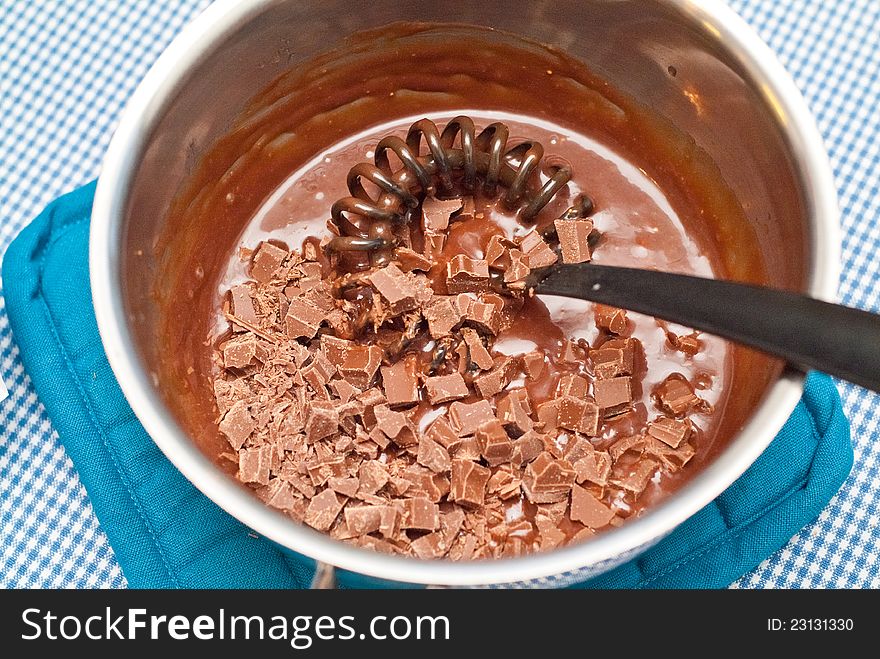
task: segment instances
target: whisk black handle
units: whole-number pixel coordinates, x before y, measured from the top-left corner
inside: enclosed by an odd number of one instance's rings
[[[880,391],[880,315],[821,301],[805,296],[758,286],[646,270],[597,265],[586,263],[553,266],[543,273],[544,277],[536,286],[536,293],[578,298],[647,314],[720,336],[783,358],[801,369],[817,369],[875,391]]]

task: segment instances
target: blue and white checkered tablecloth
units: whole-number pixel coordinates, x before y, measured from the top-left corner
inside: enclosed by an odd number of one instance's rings
[[[206,6],[207,0],[0,0],[0,255],[20,229],[53,198],[94,178],[124,103],[156,57],[182,27]],[[880,79],[880,0],[732,0],[731,4],[768,42],[794,77],[816,117],[831,158],[843,212],[843,271],[839,293],[843,303],[880,312]],[[80,482],[22,368],[0,297],[0,371],[10,394],[0,405],[0,587],[124,587],[126,582]],[[852,422],[856,459],[851,478],[819,518],[734,587],[880,587],[880,396],[840,382],[845,409]]]

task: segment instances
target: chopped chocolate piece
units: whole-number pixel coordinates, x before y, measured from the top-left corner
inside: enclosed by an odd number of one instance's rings
[[[566,339],[561,342],[560,350],[558,360],[563,363],[579,366],[585,362],[586,353],[585,349],[572,340]]]
[[[650,480],[654,475],[659,467],[659,463],[649,459],[642,459],[631,465],[623,465],[615,464],[609,482],[631,492],[636,496],[640,495],[644,490]]]
[[[445,243],[446,233],[440,231],[426,230],[424,233],[424,247],[423,252],[425,257],[433,261],[441,257]]]
[[[311,499],[305,513],[304,522],[316,529],[322,531],[327,531],[333,523],[343,507],[345,498],[341,499],[332,489],[326,489],[315,496]]]
[[[672,334],[671,343],[675,349],[691,357],[698,353],[702,347],[702,342],[698,339],[698,334],[695,332],[691,334],[681,336]]]
[[[532,229],[529,233],[525,234],[519,241],[521,250],[525,253],[525,264],[531,269],[546,267],[556,263],[558,259],[557,255],[544,240],[536,230]]]
[[[671,447],[676,448],[684,441],[688,439],[692,431],[692,427],[689,421],[674,419],[666,417],[659,417],[648,424],[647,434],[661,441]]]
[[[405,274],[395,264],[390,264],[372,273],[368,278],[370,282],[388,304],[391,314],[396,315],[416,308],[430,298],[431,293],[426,283],[411,273]]]
[[[502,391],[512,380],[514,373],[514,361],[508,357],[502,357],[492,369],[474,378],[474,385],[483,398],[488,399]]]
[[[475,435],[482,456],[490,466],[496,466],[503,463],[510,462],[513,452],[513,444],[500,421],[495,418],[480,425],[477,429]]]
[[[449,499],[464,506],[477,507],[483,505],[485,496],[486,486],[491,475],[491,470],[470,460],[454,459],[452,463],[451,473],[452,475],[450,487]]]
[[[532,429],[534,424],[529,414],[531,410],[530,402],[528,398],[528,392],[524,389],[516,389],[499,398],[496,404],[496,416],[506,425],[511,426],[522,434]]]
[[[374,494],[387,484],[389,480],[387,468],[377,460],[370,460],[361,464],[358,471],[358,476],[360,483],[358,490],[362,493],[370,494]]]
[[[305,426],[305,431],[308,442],[313,443],[319,440],[333,435],[338,432],[339,426],[339,416],[337,407],[334,403],[316,400],[312,400],[308,407]]]
[[[347,403],[360,393],[362,393],[361,390],[355,387],[346,380],[336,379],[327,384],[336,397],[339,398],[342,403]]]
[[[468,328],[462,328],[461,333],[468,348],[470,361],[475,364],[482,370],[487,370],[492,368],[494,364],[493,360],[476,331]]]
[[[678,448],[673,448],[651,437],[646,440],[644,454],[659,459],[666,467],[672,471],[676,471],[684,466],[695,455],[695,450],[690,444],[686,443],[681,444]]]
[[[435,472],[440,473],[449,471],[451,467],[451,460],[448,451],[443,446],[426,436],[422,436],[419,440],[417,458],[417,462]]]
[[[377,423],[377,427],[390,439],[400,446],[404,446],[413,444],[418,442],[413,432],[412,425],[409,418],[402,412],[391,410],[387,404],[381,404],[375,406],[373,410]]]
[[[238,455],[239,465],[238,477],[242,482],[249,483],[256,483],[264,485],[269,484],[270,468],[272,462],[273,446],[266,444],[259,447],[240,450]]]
[[[449,418],[453,428],[457,431],[460,436],[464,436],[474,434],[479,426],[487,422],[495,419],[490,403],[484,400],[471,403],[465,403],[458,401],[452,403],[449,408]]]
[[[379,513],[380,517],[379,532],[383,537],[388,538],[396,537],[400,530],[401,512],[393,506],[383,505],[378,505]]]
[[[556,429],[559,425],[558,414],[558,400],[550,400],[539,404],[536,411],[539,422],[543,425],[543,429],[548,432]]]
[[[602,380],[594,381],[594,391],[595,401],[605,417],[617,414],[629,408],[632,402],[631,376],[623,376]]]
[[[230,444],[234,450],[238,451],[249,438],[256,426],[256,425],[245,401],[239,400],[228,410],[219,425],[219,429],[227,438]]]
[[[250,274],[253,279],[260,283],[266,283],[270,281],[283,262],[289,256],[287,251],[269,242],[263,242],[257,249],[253,256],[251,265]]]
[[[595,316],[595,322],[598,328],[604,329],[614,334],[622,334],[627,330],[628,322],[625,310],[600,304],[595,304],[594,310]]]
[[[578,485],[574,485],[571,492],[571,500],[570,517],[572,521],[580,522],[591,529],[598,529],[608,525],[615,514],[613,511],[584,488]]]
[[[434,502],[438,502],[449,492],[449,482],[445,475],[433,472],[419,465],[411,465],[404,470],[402,477],[412,485],[404,491],[407,497],[425,496]]]
[[[508,250],[516,244],[499,234],[493,234],[490,238],[485,251],[485,258],[490,269],[505,270],[509,267],[509,259]]]
[[[432,266],[433,260],[407,247],[398,247],[394,253],[401,269],[405,272],[410,272],[417,270],[427,272]]]
[[[601,451],[595,451],[591,454],[580,458],[572,464],[576,474],[576,482],[581,483],[586,481],[594,483],[600,486],[605,486],[612,467],[612,461],[611,457],[608,453]]]
[[[573,396],[579,398],[583,398],[587,396],[589,383],[584,377],[573,374],[566,374],[561,377],[557,385],[556,392],[556,397]]]
[[[619,349],[623,351],[623,360],[622,371],[618,375],[633,375],[635,367],[635,359],[636,349],[641,347],[641,343],[638,339],[630,338],[617,338],[607,340],[601,345],[600,349]]]
[[[522,487],[524,494],[532,503],[551,503],[564,500],[568,495],[575,482],[576,475],[570,463],[564,460],[554,459],[551,454],[544,452],[528,465],[523,476]]]
[[[522,356],[522,362],[524,370],[529,379],[534,380],[538,379],[544,371],[546,355],[541,351],[536,350],[528,353]]]
[[[249,334],[241,337],[236,337],[224,343],[222,349],[223,355],[224,367],[229,368],[243,368],[251,365],[258,353],[259,348],[257,338]]]
[[[407,355],[404,359],[390,366],[382,366],[381,371],[385,393],[389,406],[408,406],[419,402],[418,364],[416,355]]]
[[[292,339],[303,338],[310,339],[314,337],[325,317],[325,313],[311,301],[304,298],[295,298],[290,301],[285,319],[286,333]]]
[[[563,263],[581,263],[590,261],[591,253],[588,240],[593,227],[592,221],[585,219],[567,220],[558,218],[554,223],[562,254]]]
[[[673,373],[664,380],[655,390],[653,394],[656,402],[661,409],[675,416],[681,416],[703,407],[704,401],[697,396],[689,382],[681,374]]]
[[[504,305],[504,301],[502,297],[496,294],[484,294],[478,299],[473,301],[469,306],[465,315],[465,320],[483,330],[493,335],[497,334],[501,327],[502,317],[502,312]]]
[[[518,249],[510,249],[508,253],[510,263],[506,269],[503,278],[504,282],[508,284],[520,281],[526,278],[529,274],[531,269],[529,264],[528,257],[524,252]]]
[[[372,345],[368,346],[354,345],[347,350],[342,363],[337,366],[340,376],[356,387],[364,389],[370,386],[382,360],[383,352],[378,346]]]
[[[456,372],[448,375],[429,377],[425,379],[425,388],[429,401],[433,404],[439,404],[463,398],[469,395],[470,392],[464,379],[461,374]]]
[[[329,478],[327,483],[329,487],[338,493],[348,497],[352,497],[356,496],[360,484],[358,478],[335,476]]]
[[[624,350],[619,348],[607,348],[603,347],[598,349],[592,350],[589,353],[593,368],[593,372],[598,379],[608,379],[624,375],[631,375],[631,371],[627,369],[625,354]]]
[[[432,422],[427,431],[427,436],[445,448],[450,449],[459,442],[459,436],[444,416],[440,416]]]
[[[275,478],[270,481],[263,495],[264,501],[269,505],[277,509],[292,513],[300,500],[295,496],[289,483],[279,478]]]
[[[322,352],[317,352],[314,357],[312,362],[301,371],[304,379],[317,391],[328,383],[331,377],[336,374],[336,368],[327,358]]]
[[[462,209],[463,205],[462,199],[439,200],[429,195],[422,203],[422,212],[424,223],[424,227],[429,230],[440,231],[447,230],[451,216]]]
[[[401,522],[401,528],[431,531],[438,529],[440,524],[439,507],[429,499],[421,497],[406,499],[403,503],[403,518]]]
[[[331,477],[340,477],[345,473],[344,458],[340,455],[333,457],[327,457],[322,460],[307,465],[307,469],[309,476],[316,487],[326,484]]]
[[[438,532],[432,532],[412,541],[411,547],[413,551],[419,558],[427,560],[440,558],[445,554],[448,549],[444,536]]]
[[[544,443],[541,435],[533,431],[529,431],[517,439],[513,441],[514,447],[511,462],[520,465],[530,462],[540,455],[544,449]]]
[[[458,534],[465,520],[465,514],[459,507],[453,507],[447,512],[442,512],[440,522],[440,532],[442,533],[447,546],[451,545],[453,541]]]
[[[423,313],[428,323],[431,337],[435,339],[450,335],[457,324],[461,321],[462,317],[452,296],[435,296],[431,300],[423,309]]]
[[[250,286],[246,284],[241,284],[230,288],[231,310],[235,317],[243,321],[252,325],[259,325],[259,318],[254,307]]]
[[[640,434],[636,434],[618,439],[610,446],[608,450],[613,460],[617,460],[628,451],[633,451],[640,454],[644,449],[644,435]]]
[[[379,506],[372,506],[366,505],[352,506],[350,505],[345,508],[344,515],[348,529],[352,535],[356,536],[368,534],[379,530],[381,519],[381,511]]]
[[[447,263],[447,276],[446,281],[447,289],[450,294],[485,291],[489,289],[489,274],[488,265],[485,260],[471,258],[461,253],[451,258]]]

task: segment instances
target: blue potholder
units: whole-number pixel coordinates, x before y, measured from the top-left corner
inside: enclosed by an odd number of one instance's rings
[[[221,510],[186,480],[161,453],[138,422],[114,378],[100,342],[91,301],[88,270],[88,233],[94,183],[57,199],[17,237],[6,253],[2,271],[8,315],[24,364],[66,450],[75,465],[130,587],[306,587],[315,568],[312,560],[290,557]],[[773,444],[733,486],[644,555],[579,587],[723,587],[757,565],[818,515],[849,473],[853,458],[848,426],[836,388],[829,377],[815,373],[809,377],[803,398]],[[347,586],[375,585],[376,581],[343,574]]]

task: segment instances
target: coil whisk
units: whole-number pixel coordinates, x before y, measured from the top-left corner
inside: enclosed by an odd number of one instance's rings
[[[523,221],[532,220],[570,180],[572,175],[570,168],[562,164],[540,166],[545,151],[539,142],[528,140],[509,147],[510,129],[500,121],[488,125],[478,133],[473,120],[465,116],[458,116],[447,123],[442,132],[432,120],[422,119],[412,124],[405,139],[395,136],[385,136],[376,146],[373,163],[360,163],[351,168],[347,176],[347,184],[350,196],[336,201],[331,210],[331,219],[339,233],[326,246],[331,254],[361,253],[360,267],[380,266],[391,260],[401,230],[407,230],[418,215],[420,204],[429,193],[441,198],[475,190],[479,184],[487,195],[495,196],[502,187],[501,202],[508,209],[516,209]],[[402,165],[396,172],[392,169],[390,153],[394,153]],[[539,173],[543,173],[547,179],[540,186]],[[373,186],[372,195],[365,186],[365,180]]]

